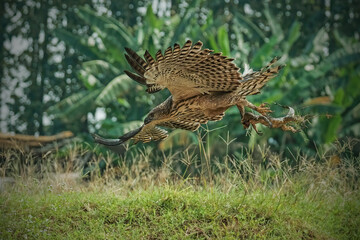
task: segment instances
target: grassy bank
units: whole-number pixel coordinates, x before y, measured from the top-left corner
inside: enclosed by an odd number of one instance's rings
[[[0,198],[0,239],[237,239],[358,239],[360,235],[360,225],[359,156],[356,156],[347,147],[314,157],[296,155],[296,165],[291,166],[288,162],[275,155],[266,156],[267,164],[256,164],[250,157],[239,162],[227,156],[227,168],[220,164],[213,164],[211,175],[205,171],[191,177],[180,176],[172,167],[171,160],[176,157],[164,157],[163,163],[155,168],[149,165],[149,156],[145,154],[137,155],[137,161],[130,166],[124,164],[107,168],[102,175],[94,174],[90,179],[74,178],[73,171],[69,171],[69,166],[64,165],[61,171],[50,164],[49,172],[42,168],[41,176],[36,174],[36,170],[27,169],[27,174],[15,175],[10,183],[2,184]],[[10,162],[2,170],[10,169]],[[179,159],[184,162],[189,160]]]
[[[0,232],[3,239],[159,239],[192,239],[196,238],[207,239],[221,238],[238,239],[259,238],[270,239],[354,239],[359,236],[360,212],[359,200],[360,196],[359,192],[344,196],[332,193],[307,193],[303,187],[299,186],[285,189],[257,190],[246,193],[242,188],[235,188],[226,193],[219,187],[208,187],[196,189],[192,187],[179,187],[167,185],[129,191],[113,186],[103,189],[97,188],[78,190],[69,189],[59,192],[53,192],[50,188],[41,192],[8,192],[1,196],[1,217]]]

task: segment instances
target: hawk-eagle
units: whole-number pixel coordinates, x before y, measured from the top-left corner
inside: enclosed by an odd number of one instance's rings
[[[209,121],[217,121],[222,119],[226,110],[232,106],[237,106],[240,112],[243,126],[247,129],[251,124],[257,132],[255,124],[261,123],[269,127],[278,128],[285,130],[297,131],[286,123],[296,120],[293,109],[289,107],[289,114],[282,118],[273,118],[269,116],[270,109],[264,104],[256,106],[247,100],[245,96],[258,94],[263,86],[278,73],[282,66],[276,64],[277,58],[273,59],[267,66],[258,71],[248,71],[242,75],[232,59],[208,49],[202,49],[203,42],[199,41],[195,45],[189,39],[182,48],[178,44],[168,47],[163,55],[160,49],[154,59],[147,50],[142,59],[134,50],[126,48],[126,59],[135,72],[124,71],[130,78],[143,85],[147,86],[147,93],[154,93],[166,88],[170,91],[171,95],[162,103],[150,111],[141,127],[126,134],[116,139],[105,139],[97,135],[93,135],[96,142],[108,146],[116,146],[130,139],[136,142],[141,141],[145,143],[153,140],[155,141],[165,139],[168,135],[166,130],[160,127],[183,129],[193,131]],[[255,110],[259,115],[244,111],[246,107]]]

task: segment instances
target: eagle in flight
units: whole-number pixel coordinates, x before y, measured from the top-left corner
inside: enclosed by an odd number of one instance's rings
[[[289,112],[284,118],[273,118],[268,115],[271,111],[266,104],[256,106],[247,100],[245,96],[258,94],[263,86],[279,72],[282,66],[276,64],[277,58],[273,59],[270,63],[259,71],[249,71],[243,75],[239,72],[239,68],[233,63],[234,59],[224,56],[220,53],[215,53],[211,50],[202,48],[203,43],[200,41],[194,44],[189,39],[182,48],[178,44],[168,47],[163,55],[160,49],[154,59],[147,50],[142,59],[134,50],[126,48],[126,59],[135,72],[124,71],[130,78],[147,87],[147,92],[151,94],[166,88],[172,93],[164,102],[152,109],[146,117],[142,126],[116,139],[105,139],[93,133],[95,142],[108,146],[118,146],[131,138],[136,143],[140,141],[145,143],[151,141],[163,140],[168,136],[167,131],[160,127],[196,131],[201,124],[205,124],[209,121],[217,121],[222,119],[226,110],[233,105],[238,107],[244,128],[251,126],[257,131],[255,124],[260,123],[269,127],[278,128],[295,132],[295,128],[286,124],[297,120],[293,109],[288,106]],[[259,113],[259,116],[245,110],[245,106]]]

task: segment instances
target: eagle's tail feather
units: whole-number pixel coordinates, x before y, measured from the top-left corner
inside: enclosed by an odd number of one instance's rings
[[[268,65],[260,70],[261,71],[248,71],[243,77],[243,81],[242,79],[241,83],[238,88],[238,94],[244,96],[250,95],[254,95],[260,93],[260,89],[271,79],[275,77],[284,66],[285,65],[278,65],[274,66],[278,59],[277,57],[273,58]]]

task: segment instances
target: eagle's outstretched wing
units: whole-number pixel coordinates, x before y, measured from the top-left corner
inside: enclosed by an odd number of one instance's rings
[[[134,141],[134,143],[136,143],[140,141],[144,142],[144,143],[152,141],[157,141],[165,139],[168,135],[168,133],[167,131],[156,126],[149,125],[145,125],[139,133],[132,137],[132,138]]]
[[[219,53],[211,54],[212,50],[206,49],[201,49],[203,44],[199,41],[194,46],[189,39],[182,48],[177,44],[167,49],[163,55],[160,49],[154,59],[147,50],[143,59],[132,50],[125,47],[126,52],[125,56],[128,62],[137,74],[125,71],[128,76],[134,80],[140,83],[148,86],[147,92],[152,93],[160,90],[164,88],[168,88],[172,95],[174,101],[177,101],[205,93],[220,92],[226,92],[235,90],[239,86],[242,79],[239,69],[233,62],[232,64],[233,59],[223,56]]]
[[[168,119],[163,120],[153,124],[143,125],[139,128],[129,132],[117,139],[106,139],[94,134],[93,135],[94,140],[98,143],[104,145],[108,147],[112,150],[114,150],[114,146],[117,146],[131,139],[136,143],[140,141],[146,143],[152,141],[156,141],[165,139],[168,135],[168,132],[160,127],[164,127],[176,129],[182,129],[191,131],[195,131],[199,128],[201,124],[207,123],[209,121],[216,121],[221,120],[224,115],[224,112],[218,113],[211,116],[205,115],[204,113],[187,108],[180,108],[180,110],[175,113]]]
[[[168,135],[166,130],[160,128],[153,124],[149,125],[143,125],[137,129],[134,130],[129,132],[122,136],[117,139],[107,139],[95,134],[92,134],[93,137],[95,142],[104,145],[114,151],[114,147],[122,144],[131,139],[134,140],[134,143],[141,141],[145,143],[153,140],[156,141],[165,139]]]

